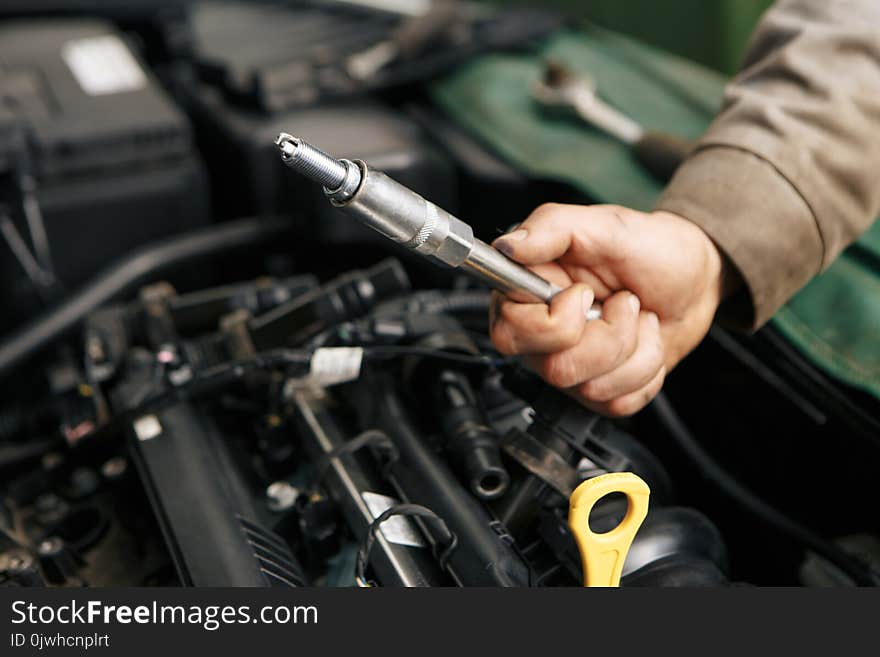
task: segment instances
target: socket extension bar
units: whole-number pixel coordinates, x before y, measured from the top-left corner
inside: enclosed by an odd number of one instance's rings
[[[560,288],[513,261],[486,243],[474,237],[472,227],[381,172],[369,168],[363,161],[334,158],[301,139],[281,132],[275,142],[286,165],[324,187],[324,192],[331,204],[345,211],[393,241],[436,262],[464,270],[505,294],[516,291],[528,295],[536,301],[549,303]],[[601,306],[596,303],[589,313],[588,319],[601,318]]]

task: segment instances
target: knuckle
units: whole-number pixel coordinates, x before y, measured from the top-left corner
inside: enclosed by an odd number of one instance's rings
[[[667,372],[666,366],[661,365],[661,367],[658,373],[655,386],[648,396],[648,401],[650,401],[659,393],[665,383],[665,379]]]
[[[498,310],[499,317],[506,322],[516,324],[519,318],[516,305],[510,301],[502,301]]]
[[[517,348],[515,336],[513,334],[504,323],[499,322],[490,329],[490,337],[497,351],[503,355],[517,355]]]
[[[665,379],[665,368],[662,367],[655,380],[647,387],[636,393],[616,398],[607,404],[608,414],[614,417],[623,417],[630,416],[643,409],[646,405],[650,403],[660,390]]]
[[[619,397],[607,403],[607,407],[608,415],[619,418],[631,416],[643,408],[650,400],[650,396],[645,394],[638,394],[623,397]]]
[[[629,212],[629,209],[623,206],[612,204],[608,205],[604,206],[616,219],[622,223],[626,222],[627,213]]]
[[[632,330],[628,331],[624,331],[621,335],[621,357],[625,359],[633,355],[639,346],[639,342],[637,328],[635,321]]]
[[[616,254],[616,259],[620,260],[624,260],[628,258],[630,253],[630,242],[629,235],[630,219],[632,215],[632,211],[626,208],[618,206],[606,206],[612,219],[605,237],[608,241],[609,248],[609,252]]]
[[[543,360],[541,368],[541,376],[550,384],[559,388],[567,388],[579,384],[577,367],[573,359],[569,356],[557,355],[547,357]]]
[[[558,211],[562,204],[551,202],[545,202],[541,204],[533,211],[532,216],[550,216],[554,214]]]
[[[558,320],[551,325],[550,329],[555,337],[560,349],[567,349],[575,346],[579,343],[581,336],[581,327],[575,323],[567,320]]]
[[[621,229],[626,229],[636,213],[630,208],[623,206],[612,204],[607,204],[602,206],[601,206],[617,223]]]
[[[663,344],[659,339],[651,340],[646,347],[647,352],[646,357],[652,368],[660,369],[665,361],[665,356]]]
[[[617,333],[610,342],[608,353],[608,363],[613,366],[622,362],[629,355],[627,352],[629,339],[625,336]]]
[[[607,394],[608,386],[600,379],[591,379],[580,386],[579,391],[582,397],[591,401],[598,402],[607,401]]]

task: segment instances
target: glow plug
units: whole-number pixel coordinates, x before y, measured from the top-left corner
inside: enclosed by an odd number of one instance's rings
[[[314,182],[321,184],[330,203],[352,215],[363,223],[401,245],[439,263],[466,271],[503,293],[520,292],[538,301],[547,303],[562,289],[508,258],[494,248],[474,236],[472,227],[381,172],[370,168],[361,160],[335,159],[301,139],[282,132],[276,140],[282,159],[288,166]],[[602,316],[598,305],[590,311],[589,319]]]

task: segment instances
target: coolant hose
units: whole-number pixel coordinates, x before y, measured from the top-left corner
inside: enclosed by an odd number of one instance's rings
[[[112,264],[58,305],[35,318],[0,342],[0,378],[7,376],[11,369],[64,335],[97,308],[145,280],[174,265],[242,247],[246,247],[275,238],[290,228],[290,221],[282,218],[252,218],[228,222],[185,233],[141,247]]]

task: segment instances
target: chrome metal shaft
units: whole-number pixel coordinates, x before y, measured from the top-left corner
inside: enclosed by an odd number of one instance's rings
[[[337,160],[302,140],[283,132],[275,140],[284,161],[288,166],[321,185],[331,203],[392,240],[409,249],[447,266],[463,269],[504,293],[516,292],[523,293],[538,301],[548,303],[561,289],[507,257],[489,245],[474,237],[472,227],[381,172],[370,169],[362,161]],[[599,310],[593,310],[591,317],[599,316]]]
[[[503,255],[498,250],[478,239],[475,239],[471,251],[461,266],[494,288],[505,293],[516,292],[525,292],[547,304],[562,289],[534,273]]]

